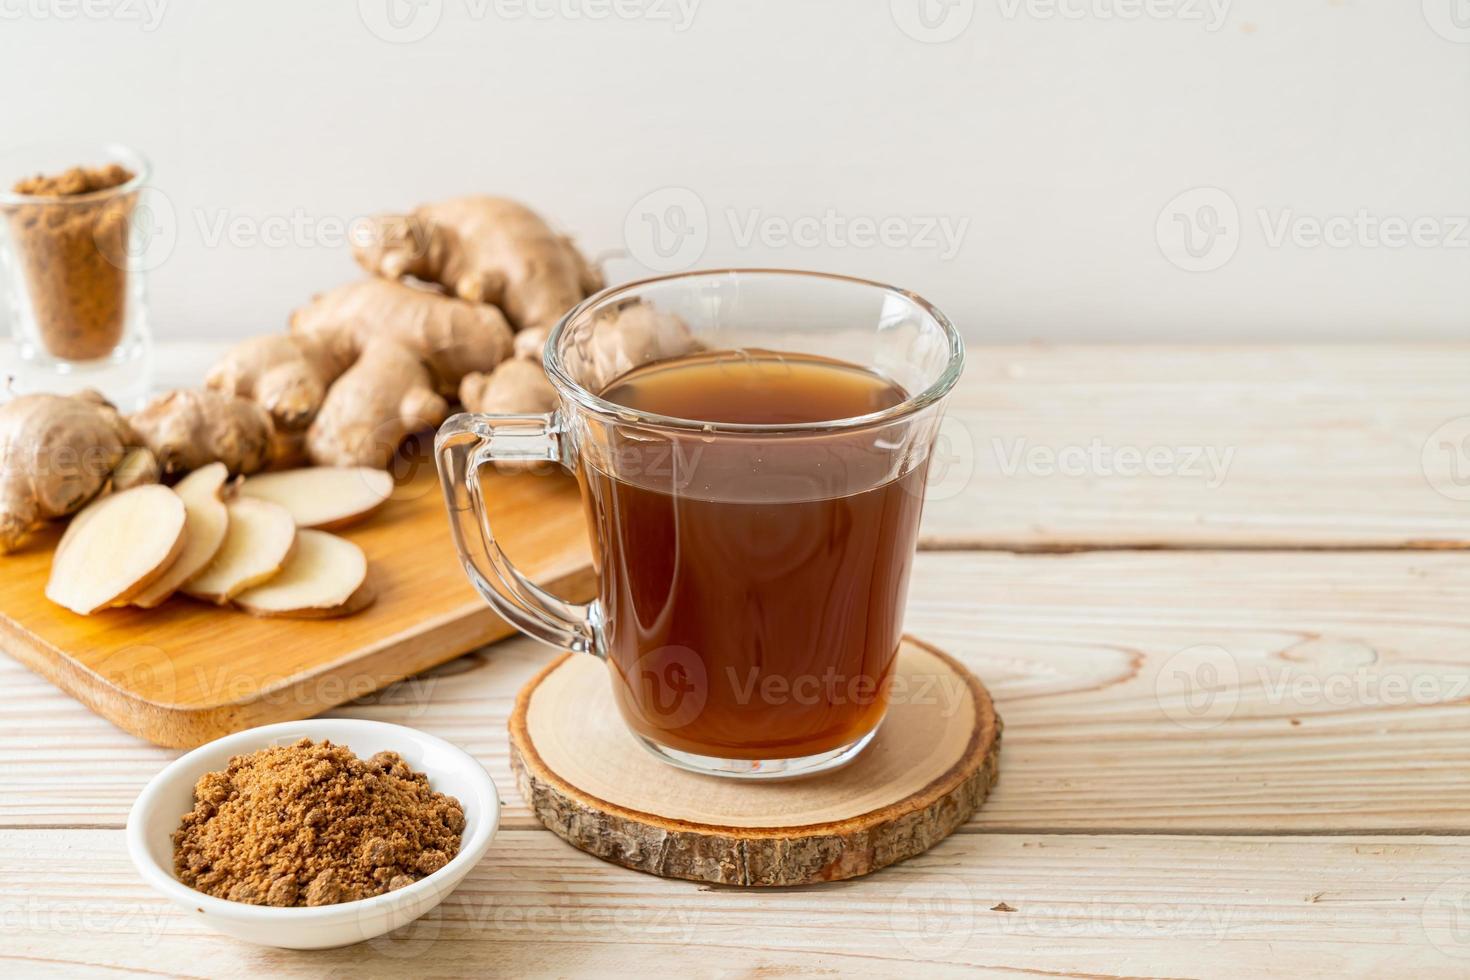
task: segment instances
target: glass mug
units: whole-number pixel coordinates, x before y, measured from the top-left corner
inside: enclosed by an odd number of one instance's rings
[[[886,712],[929,463],[947,395],[961,372],[964,348],[952,324],[929,303],[903,290],[847,277],[779,270],[726,270],[677,274],[608,288],[567,313],[548,338],[543,361],[559,402],[550,414],[455,415],[439,430],[436,455],[457,549],[472,583],[497,612],[527,635],[608,662],[617,708],[636,739],[668,763],[700,773],[742,777],[785,777],[834,769],[855,757],[873,737]],[[749,357],[777,351],[795,364],[813,356],[855,366],[902,388],[889,407],[844,419],[791,423],[722,423],[665,416],[603,399],[608,381],[680,347],[739,353],[712,357],[717,370],[736,370]],[[588,603],[571,603],[538,587],[506,560],[486,516],[480,469],[549,461],[567,468],[579,481],[591,533],[598,596]],[[642,326],[617,348],[597,345],[597,327],[631,312]],[[781,370],[787,359],[765,356],[761,370]]]

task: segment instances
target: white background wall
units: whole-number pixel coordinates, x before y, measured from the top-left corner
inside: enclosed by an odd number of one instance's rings
[[[836,270],[893,281],[931,296],[975,339],[1171,340],[1448,338],[1465,336],[1470,201],[1470,4],[1462,0],[876,0],[681,0],[561,0],[256,0],[232,3],[176,0],[0,0],[0,75],[5,143],[67,138],[123,140],[145,150],[175,214],[162,227],[173,246],[151,280],[155,330],[164,338],[232,336],[275,329],[311,293],[357,274],[337,234],[354,216],[464,192],[513,194],[542,209],[596,253],[631,253],[608,263],[613,280],[659,265],[782,265]],[[1336,235],[1337,245],[1312,242],[1313,223]],[[886,219],[887,243],[862,238]]]

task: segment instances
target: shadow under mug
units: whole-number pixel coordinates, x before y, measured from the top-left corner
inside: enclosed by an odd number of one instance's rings
[[[963,343],[946,317],[916,295],[881,284],[826,274],[773,270],[722,270],[678,274],[607,288],[566,314],[548,338],[543,360],[559,404],[550,414],[454,416],[438,431],[436,456],[457,549],[472,583],[496,611],[526,634],[554,646],[606,659],[619,711],[635,738],[665,761],[695,772],[744,778],[785,777],[834,769],[855,757],[872,738],[887,709],[927,474],[946,396],[963,368]],[[856,417],[802,424],[711,423],[656,415],[607,401],[599,395],[615,377],[690,344],[703,351],[765,351],[836,359],[865,369],[900,386],[908,397],[889,408]],[[591,603],[571,603],[535,585],[506,560],[487,518],[481,468],[550,461],[577,477],[589,522],[598,589]],[[595,339],[619,319],[632,341],[610,348]]]

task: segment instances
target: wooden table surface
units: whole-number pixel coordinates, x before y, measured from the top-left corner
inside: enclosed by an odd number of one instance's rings
[[[344,950],[307,953],[255,948],[208,932],[149,890],[130,867],[120,828],[143,782],[176,754],[128,737],[5,657],[0,666],[0,958],[10,973],[73,976],[85,971],[193,975],[788,975],[1238,976],[1265,971],[1317,976],[1464,976],[1470,973],[1470,478],[1470,345],[1426,347],[977,347],[954,402],[909,601],[908,629],[960,657],[990,685],[1006,723],[1000,782],[987,805],[962,831],[924,855],[861,880],[819,887],[751,892],[648,877],[587,857],[540,828],[518,795],[508,769],[505,722],[515,691],[553,652],[521,639],[489,647],[333,713],[414,725],[457,742],[487,765],[506,803],[504,825],[487,858],[443,906],[398,934]],[[165,375],[191,377],[201,352],[164,352]]]

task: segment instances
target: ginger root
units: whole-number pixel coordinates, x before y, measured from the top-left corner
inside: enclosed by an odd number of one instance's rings
[[[317,465],[387,467],[400,444],[413,432],[438,426],[448,416],[448,404],[435,390],[432,376],[414,352],[392,339],[376,339],[367,344],[354,364],[332,387],[307,434],[307,450]]]
[[[42,521],[71,515],[96,497],[126,453],[137,442],[135,434],[117,410],[95,391],[87,390],[73,396],[42,394],[19,396],[0,408],[0,553],[16,550],[32,529]]]
[[[278,432],[303,431],[315,416],[330,385],[352,362],[341,354],[307,337],[272,335],[250,338],[234,346],[206,375],[205,386],[221,393],[250,399],[269,412]]]
[[[562,360],[569,374],[582,385],[596,392],[627,371],[653,361],[682,355],[700,349],[701,345],[681,318],[642,302],[635,302],[602,312],[567,339]]]
[[[261,470],[269,461],[274,427],[267,412],[252,401],[208,389],[181,389],[159,396],[128,419],[143,445],[152,451],[165,475],[174,475],[194,470],[216,461],[222,462],[231,473],[249,474]]]
[[[365,270],[388,279],[413,278],[440,285],[463,300],[497,305],[517,330],[550,325],[589,294],[601,288],[601,277],[567,238],[554,232],[538,214],[516,201],[488,196],[470,196],[424,205],[406,214],[377,216],[373,242],[353,248],[355,257]]]
[[[596,393],[624,372],[653,361],[688,353],[701,347],[682,319],[643,303],[632,303],[606,311],[571,334],[563,359],[567,370],[576,381]],[[524,356],[518,348],[517,357],[503,363],[489,374],[475,373],[466,376],[460,385],[459,398],[470,411],[492,414],[545,413],[554,409],[558,398],[540,365],[539,351],[533,356]],[[536,333],[537,346],[544,344],[545,333],[533,328],[517,336],[517,348],[522,337]]]
[[[109,480],[109,491],[114,492],[121,492],[135,487],[160,483],[162,474],[160,466],[151,451],[144,447],[139,446],[127,450],[122,458],[114,468]]]
[[[512,335],[504,316],[496,308],[442,295],[433,291],[385,279],[368,279],[343,285],[315,297],[308,305],[295,311],[291,319],[292,335],[326,350],[338,363],[354,364],[369,343],[380,338],[392,340],[422,360],[440,394],[452,396],[464,375],[476,371],[490,371],[511,353]]]
[[[495,414],[526,414],[551,412],[557,405],[557,395],[540,364],[529,360],[514,358],[504,362],[489,374],[473,374],[466,377],[461,385],[459,396],[464,406],[472,412]]]
[[[490,380],[493,372],[513,355],[538,358],[548,330],[571,307],[601,286],[600,276],[568,240],[554,232],[533,210],[511,200],[477,195],[425,206],[405,215],[380,216],[374,242],[353,249],[359,263],[379,277],[343,285],[319,295],[292,314],[289,335],[255,338],[236,346],[211,371],[205,384],[214,393],[246,399],[267,411],[273,424],[265,461],[275,470],[309,461],[318,465],[387,465],[399,442],[414,430],[409,421],[436,426],[447,410],[442,401],[470,391],[468,403],[512,407],[549,405],[553,399],[549,384],[515,367]],[[207,451],[186,460],[176,451],[170,473],[211,461]],[[358,368],[378,342],[391,342],[398,350],[374,354],[374,366]],[[426,368],[430,399],[404,354]],[[512,325],[525,335],[513,340]],[[159,438],[147,442],[157,453]]]
[[[544,353],[545,345],[551,331],[551,326],[538,326],[525,329],[515,335],[513,349],[513,356],[539,363]]]

